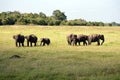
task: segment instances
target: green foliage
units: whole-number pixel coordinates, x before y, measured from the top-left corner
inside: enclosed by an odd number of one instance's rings
[[[44,13],[40,12],[39,14],[41,18],[46,18],[47,17]]]
[[[87,21],[83,19],[67,20],[67,17],[64,12],[62,12],[59,10],[54,10],[52,14],[52,16],[46,16],[46,14],[42,12],[38,13],[23,13],[23,14],[17,11],[11,12],[4,12],[0,13],[0,25],[12,25],[16,24],[21,25],[32,25],[30,24],[37,25],[49,25],[53,26],[60,25],[77,26],[120,26],[120,24],[115,22],[110,23],[96,22],[87,22]]]
[[[76,26],[86,26],[87,22],[85,20],[81,19],[74,19],[76,20],[71,20],[67,22],[67,25]]]
[[[65,14],[59,10],[55,10],[54,12],[53,10],[53,16],[56,20],[60,20],[61,21],[66,20],[66,18],[67,18]]]
[[[0,19],[0,25],[2,25],[2,19]]]

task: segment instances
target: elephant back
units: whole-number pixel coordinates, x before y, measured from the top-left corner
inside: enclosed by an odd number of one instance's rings
[[[34,34],[30,34],[32,35],[29,35],[29,41],[33,42],[37,42],[37,38]]]
[[[79,34],[77,37],[78,40],[83,41],[88,40],[88,36],[83,34]]]
[[[88,36],[88,39],[93,42],[95,42],[99,40],[99,34],[92,34]]]
[[[24,42],[25,38],[24,35],[20,35],[19,37],[21,42]]]

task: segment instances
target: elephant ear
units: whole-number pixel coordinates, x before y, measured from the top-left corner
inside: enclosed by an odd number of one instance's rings
[[[98,38],[101,38],[101,36],[102,35],[98,34]]]
[[[17,35],[13,35],[13,39],[18,39],[18,36]]]
[[[101,38],[103,38],[105,36],[101,34],[100,37]]]
[[[25,36],[26,39],[29,39],[29,36]]]
[[[43,41],[44,38],[40,38],[40,41]]]
[[[15,35],[13,35],[13,39],[15,39]]]

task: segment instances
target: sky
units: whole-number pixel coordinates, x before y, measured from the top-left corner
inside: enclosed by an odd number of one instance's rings
[[[42,12],[46,14],[47,16],[51,16],[54,10],[61,10],[59,11],[64,12],[67,17],[68,20],[76,19],[80,19],[81,18],[86,20],[87,21],[94,21],[111,22],[116,22],[120,23],[120,0],[0,0],[0,12],[14,11],[18,11],[22,13],[37,13]]]

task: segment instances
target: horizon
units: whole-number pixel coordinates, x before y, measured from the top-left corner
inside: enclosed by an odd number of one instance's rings
[[[5,1],[0,0],[0,5],[3,7],[0,7],[0,12],[6,12],[11,11],[11,12],[15,11],[19,11],[21,13],[37,13],[42,12],[46,14],[47,16],[51,16],[53,11],[56,10],[61,10],[59,11],[64,12],[67,17],[67,20],[82,19],[86,20],[87,21],[94,21],[107,23],[111,22],[115,22],[120,23],[120,4],[119,6],[120,1],[118,0],[103,0],[99,1],[93,0],[83,0],[85,1],[81,0],[82,1],[78,0],[72,0],[68,2],[68,1],[59,0],[53,1],[46,0],[42,1],[37,0],[35,1],[31,0],[31,1],[28,0],[24,1],[14,0],[10,1],[4,0]],[[61,3],[63,4],[60,4]]]

